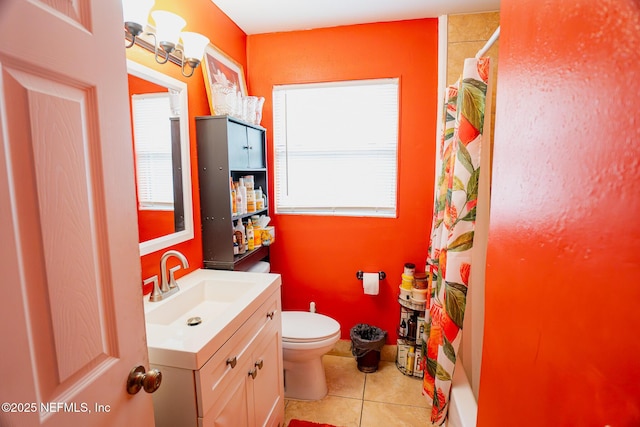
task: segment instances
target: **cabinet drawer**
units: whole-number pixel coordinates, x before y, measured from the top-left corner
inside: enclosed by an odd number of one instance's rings
[[[203,417],[214,403],[219,393],[223,390],[233,381],[243,381],[248,372],[241,370],[250,362],[251,352],[249,346],[255,337],[267,326],[272,322],[279,321],[279,292],[275,292],[231,337],[212,357],[200,370],[195,373],[197,397],[198,416]]]

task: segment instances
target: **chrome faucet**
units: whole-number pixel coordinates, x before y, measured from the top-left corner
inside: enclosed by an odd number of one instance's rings
[[[156,278],[154,287],[150,296],[150,301],[160,301],[164,298],[178,291],[179,288],[175,280],[174,273],[181,268],[188,268],[189,264],[187,258],[180,252],[176,250],[168,250],[161,257],[160,265],[161,271],[161,285],[157,287],[157,276],[153,276]],[[182,266],[178,265],[169,269],[167,273],[167,265],[166,267],[167,260],[172,256],[176,257],[181,261]]]

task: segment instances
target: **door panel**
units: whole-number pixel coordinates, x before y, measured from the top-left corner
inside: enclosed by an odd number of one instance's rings
[[[249,168],[265,168],[266,166],[264,148],[264,143],[263,139],[264,133],[261,131],[253,128],[247,127],[247,137],[249,150],[248,157]]]
[[[255,343],[255,349],[253,353],[255,362],[262,361],[262,368],[259,369],[258,374],[252,382],[252,388],[254,407],[255,424],[261,426],[275,425],[275,420],[281,418],[284,412],[284,403],[282,399],[284,392],[282,374],[283,370],[282,363],[282,348],[280,332],[280,328],[274,325],[281,323],[280,311],[278,310],[272,322],[264,331],[260,342]]]
[[[126,69],[120,2],[48,0],[44,1],[4,0],[0,6],[0,264],[3,294],[0,303],[3,320],[0,324],[0,379],[0,401],[14,403],[13,411],[0,413],[0,426],[70,426],[153,425],[151,396],[143,392],[131,397],[124,389],[129,371],[136,365],[148,366],[141,286],[130,126],[127,105]]]
[[[114,326],[108,323],[114,318],[112,294],[108,290],[110,281],[108,265],[101,265],[107,254],[107,236],[95,227],[103,220],[104,202],[95,196],[102,193],[97,158],[84,135],[83,127],[95,129],[96,125],[85,120],[98,115],[88,114],[87,109],[95,109],[90,91],[77,89],[7,67],[5,71],[4,88],[11,95],[12,107],[6,112],[10,134],[18,134],[28,129],[27,140],[16,135],[5,142],[16,179],[14,208],[20,229],[21,258],[30,262],[25,272],[26,307],[32,328],[29,341],[35,353],[40,395],[48,400],[64,389],[64,383],[86,375],[114,355]],[[26,128],[14,129],[11,123],[22,123]],[[67,141],[64,145],[57,141],[58,133]]]
[[[246,127],[228,120],[227,130],[228,135],[229,165],[230,169],[246,169],[248,166],[248,148]]]

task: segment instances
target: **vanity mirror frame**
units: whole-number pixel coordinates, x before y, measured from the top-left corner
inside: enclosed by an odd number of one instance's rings
[[[184,220],[184,230],[176,232],[140,243],[140,255],[146,255],[189,240],[194,239],[193,211],[191,177],[190,147],[189,130],[188,96],[186,83],[131,60],[127,58],[127,70],[129,74],[179,92],[178,98],[179,102],[181,162],[183,192]]]

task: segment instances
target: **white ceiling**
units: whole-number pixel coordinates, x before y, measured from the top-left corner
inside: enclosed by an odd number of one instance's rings
[[[211,0],[248,35],[254,34],[300,30],[356,24],[436,17],[441,15],[493,11],[499,10],[501,0]]]

